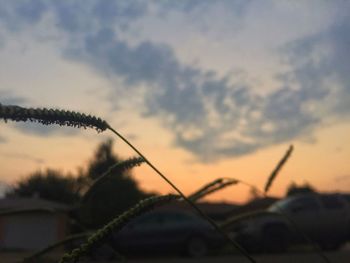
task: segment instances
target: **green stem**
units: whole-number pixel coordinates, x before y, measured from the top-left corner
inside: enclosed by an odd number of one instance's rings
[[[110,126],[108,124],[108,128],[130,147],[141,157],[142,157],[149,166],[164,180],[189,204],[200,216],[206,220],[223,236],[243,255],[252,263],[256,263],[256,262],[243,248],[223,231],[216,223],[201,210],[189,199],[183,194],[181,190],[177,187],[161,172],[133,145],[124,137]]]

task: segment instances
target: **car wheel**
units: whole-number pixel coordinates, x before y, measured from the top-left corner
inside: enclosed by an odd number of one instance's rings
[[[192,236],[194,237],[189,238],[186,243],[186,254],[191,257],[202,257],[208,254],[208,246],[205,240],[201,237],[197,236]]]
[[[286,227],[281,225],[272,225],[264,228],[262,242],[262,247],[264,252],[271,253],[277,253],[284,252],[287,250],[288,246],[288,231]]]

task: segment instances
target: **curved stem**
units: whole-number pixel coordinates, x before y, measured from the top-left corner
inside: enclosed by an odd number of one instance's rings
[[[148,165],[180,195],[200,216],[206,220],[223,236],[243,255],[252,263],[256,263],[256,262],[243,248],[223,231],[214,221],[203,212],[189,199],[183,194],[181,190],[177,187],[161,172],[133,145],[124,137],[110,126],[108,124],[108,129],[109,129],[115,134],[124,142],[136,152],[139,156],[143,158]]]

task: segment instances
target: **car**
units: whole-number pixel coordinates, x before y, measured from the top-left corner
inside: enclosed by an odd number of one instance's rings
[[[305,193],[303,194],[296,194],[283,199],[270,206],[267,210],[253,213],[243,216],[242,215],[240,220],[231,220],[231,223],[226,224],[226,231],[240,244],[250,252],[281,252],[286,250],[289,245],[310,242],[316,243],[323,249],[331,250],[338,248],[346,242],[350,240],[350,199],[348,195],[338,194]]]
[[[208,222],[192,213],[184,211],[154,211],[140,216],[124,227],[121,231],[114,233],[112,239],[116,250],[122,253],[135,255],[149,253],[162,253],[177,252],[184,253],[192,257],[201,257],[207,255],[210,250],[218,249],[225,244],[225,240]]]

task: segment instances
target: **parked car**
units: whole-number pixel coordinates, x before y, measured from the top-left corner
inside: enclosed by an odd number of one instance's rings
[[[243,216],[241,220],[232,220],[232,223],[226,225],[226,229],[234,239],[250,252],[280,252],[286,250],[290,244],[308,242],[305,237],[319,244],[322,249],[336,249],[350,239],[350,200],[349,195],[337,194],[328,194],[308,193],[306,194],[297,194],[276,202],[265,211],[253,213],[249,216]]]
[[[113,235],[113,242],[117,251],[127,254],[133,253],[133,255],[148,252],[157,253],[180,252],[185,253],[192,257],[199,257],[204,256],[212,249],[218,249],[224,244],[224,240],[219,233],[214,230],[210,224],[201,218],[191,213],[183,211],[154,211],[141,216],[137,218],[132,222],[127,225],[120,231]]]

